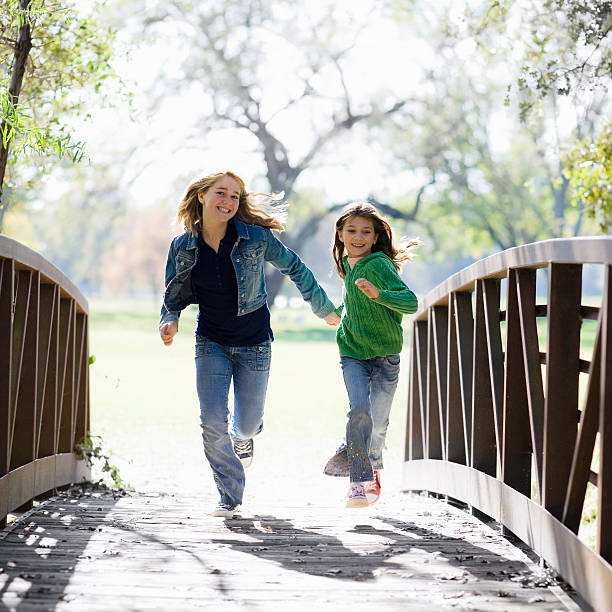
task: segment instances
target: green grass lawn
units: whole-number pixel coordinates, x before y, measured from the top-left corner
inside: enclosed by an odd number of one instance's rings
[[[91,430],[102,437],[124,479],[138,489],[175,490],[201,482],[202,488],[213,491],[212,479],[203,455],[199,424],[199,406],[195,387],[194,346],[195,310],[189,309],[182,315],[179,330],[172,347],[164,347],[157,332],[158,310],[155,305],[100,302],[90,303],[90,353],[96,357],[91,369]],[[279,477],[293,473],[306,474],[312,479],[320,479],[323,465],[342,439],[348,405],[340,368],[334,330],[306,309],[295,311],[273,311],[272,321],[275,337],[272,347],[272,362],[262,434],[256,438],[256,465],[272,466]],[[388,436],[388,460],[401,464],[403,451],[408,359],[404,354],[400,382],[392,411]]]

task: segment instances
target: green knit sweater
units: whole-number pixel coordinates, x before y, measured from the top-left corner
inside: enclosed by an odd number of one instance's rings
[[[405,284],[400,277],[391,259],[382,252],[375,252],[356,262],[351,270],[346,255],[343,260],[345,274],[342,303],[335,312],[343,318],[337,332],[337,341],[341,356],[347,356],[359,359],[364,359],[400,353],[403,339],[401,322],[402,315],[416,312],[418,305],[417,297]],[[381,293],[377,299],[368,298],[355,284],[355,280],[366,277]]]

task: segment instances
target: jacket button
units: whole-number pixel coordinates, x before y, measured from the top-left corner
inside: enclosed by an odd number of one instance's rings
[[[240,259],[238,258],[235,260],[238,262],[240,262]]]
[[[184,264],[184,262],[182,261],[178,264],[181,266],[185,265]]]

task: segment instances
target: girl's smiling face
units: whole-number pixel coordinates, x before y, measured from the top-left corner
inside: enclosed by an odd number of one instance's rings
[[[203,206],[203,217],[208,221],[227,222],[235,215],[238,209],[240,194],[240,186],[234,179],[229,176],[222,176],[205,192],[198,193],[198,198]]]
[[[378,236],[375,232],[372,220],[366,217],[360,216],[352,216],[347,219],[342,228],[338,233],[338,237],[343,244],[349,258],[364,257],[371,254],[373,245],[377,242]]]

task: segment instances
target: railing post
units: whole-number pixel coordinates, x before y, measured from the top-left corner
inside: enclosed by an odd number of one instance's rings
[[[607,265],[605,272],[605,278],[602,303],[601,356],[601,367],[599,408],[599,429],[600,453],[598,483],[598,529],[597,546],[599,554],[608,561],[612,563],[612,511],[612,265]]]
[[[7,259],[0,259],[0,478],[9,472],[10,455],[9,432],[12,399],[11,388],[12,370],[11,366],[12,346],[12,328],[14,297],[14,261]],[[3,500],[0,499],[0,527],[4,527],[6,523],[5,515],[7,510],[4,506]]]

